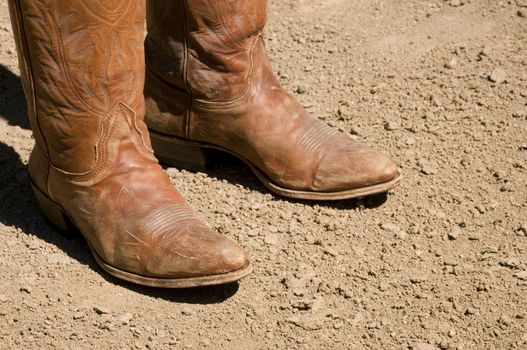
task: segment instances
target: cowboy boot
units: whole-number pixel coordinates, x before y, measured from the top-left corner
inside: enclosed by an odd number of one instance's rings
[[[344,134],[326,125],[311,115],[289,94],[282,88],[273,74],[265,49],[262,33],[266,20],[266,0],[241,1],[215,0],[179,0],[175,1],[149,0],[147,4],[146,73],[145,97],[146,101],[146,123],[150,131],[153,147],[159,159],[169,164],[202,171],[207,161],[206,149],[216,149],[231,153],[245,162],[269,190],[283,196],[302,199],[333,200],[357,197],[385,192],[397,186],[400,180],[397,166],[387,157]]]
[[[143,39],[145,3],[138,0],[115,0],[109,1],[9,0],[12,22],[16,37],[23,83],[35,142],[28,167],[33,189],[42,212],[55,226],[63,230],[75,227],[82,233],[99,265],[110,274],[122,279],[143,285],[174,288],[225,283],[237,280],[252,271],[245,254],[235,242],[207,228],[197,217],[174,188],[154,157],[144,121],[144,60]]]

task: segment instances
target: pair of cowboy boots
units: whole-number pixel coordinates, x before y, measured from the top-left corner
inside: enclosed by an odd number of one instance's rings
[[[268,189],[280,195],[293,198],[330,200],[350,198],[388,191],[399,183],[397,167],[388,158],[322,123],[307,113],[280,85],[272,73],[261,34],[266,21],[266,0],[149,0],[146,7],[144,0],[8,0],[20,61],[20,67],[35,143],[28,165],[31,183],[42,212],[59,230],[78,229],[85,238],[98,264],[111,275],[139,284],[171,288],[227,283],[245,277],[252,269],[245,253],[234,241],[208,228],[192,211],[159,166],[156,156],[168,164],[200,170],[206,165],[208,149],[218,149],[235,155],[245,162]],[[148,35],[144,41],[144,17],[148,22]]]

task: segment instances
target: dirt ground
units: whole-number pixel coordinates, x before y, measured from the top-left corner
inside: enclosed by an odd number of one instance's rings
[[[29,187],[26,165],[33,142],[27,120],[6,0],[0,3],[0,349],[123,349],[127,348],[170,349],[444,349],[527,349],[527,0],[271,0],[266,38],[273,64],[281,81],[318,117],[385,151],[400,164],[404,178],[402,186],[388,196],[348,201],[315,203],[287,200],[269,194],[242,163],[228,158],[202,174],[166,168],[175,185],[208,224],[241,243],[251,256],[256,271],[239,284],[190,290],[161,290],[139,287],[113,279],[96,266],[83,239],[62,237],[50,228],[39,213]]]

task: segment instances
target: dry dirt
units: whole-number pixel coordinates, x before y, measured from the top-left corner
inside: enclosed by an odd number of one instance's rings
[[[11,349],[119,349],[123,348],[226,349],[527,349],[527,0],[464,0],[273,0],[270,4],[270,22],[265,36],[273,63],[282,83],[320,118],[385,151],[400,164],[404,178],[402,186],[387,197],[329,203],[313,203],[288,200],[269,195],[244,165],[235,160],[223,160],[205,174],[166,169],[175,184],[209,224],[239,242],[251,255],[256,271],[238,285],[188,290],[155,290],[120,282],[97,268],[82,238],[64,238],[51,229],[39,213],[29,187],[25,166],[33,143],[26,116],[6,0],[0,0],[0,348]]]

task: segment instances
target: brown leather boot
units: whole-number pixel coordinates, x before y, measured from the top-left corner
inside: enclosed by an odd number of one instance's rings
[[[205,166],[206,156],[202,151],[208,148],[218,149],[235,155],[244,161],[269,190],[283,196],[304,199],[333,200],[358,197],[387,191],[399,185],[400,177],[396,165],[386,157],[330,127],[308,114],[300,104],[282,88],[272,72],[262,38],[262,33],[266,20],[266,0],[238,1],[216,0],[179,0],[175,1],[149,0],[147,14],[148,35],[145,42],[147,63],[145,94],[146,100],[146,118],[156,155],[163,161],[169,164],[200,170]]]
[[[111,275],[143,285],[172,288],[218,284],[237,280],[251,272],[251,267],[243,251],[235,242],[207,228],[196,216],[173,187],[154,156],[143,119],[144,51],[142,46],[145,11],[144,0],[115,0],[109,1],[9,0],[12,22],[16,36],[23,82],[36,144],[30,158],[29,171],[35,193],[43,213],[58,228],[65,230],[74,225],[86,239],[98,264]]]

